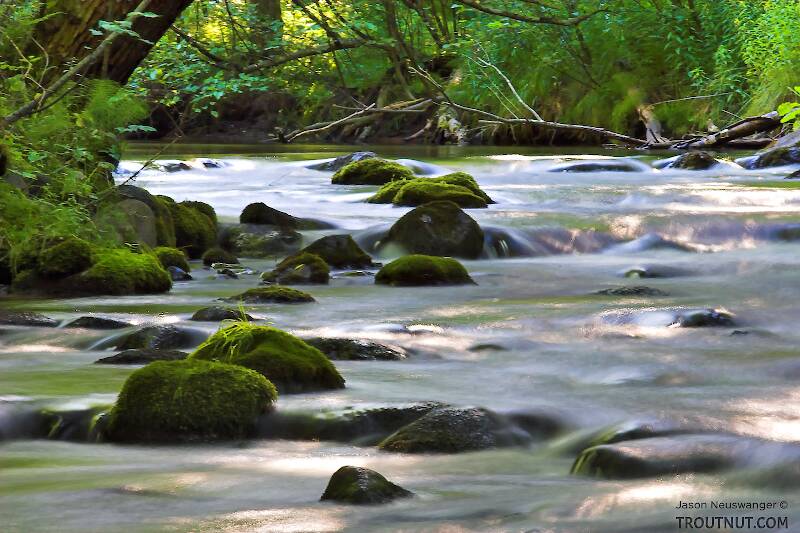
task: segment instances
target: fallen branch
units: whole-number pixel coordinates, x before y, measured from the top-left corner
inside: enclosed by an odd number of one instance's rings
[[[302,136],[313,134],[320,133],[347,122],[352,119],[365,114],[374,108],[376,104],[373,104],[365,108],[355,112],[348,116],[338,120],[326,123],[317,127],[310,127],[293,132],[285,137],[285,142],[290,143]]]
[[[715,147],[733,142],[758,133],[765,133],[781,127],[780,116],[776,111],[764,115],[745,118],[717,132],[699,138],[675,142],[669,147],[675,149],[690,149]]]

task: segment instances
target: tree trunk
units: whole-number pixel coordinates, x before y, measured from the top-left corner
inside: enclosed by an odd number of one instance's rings
[[[262,18],[264,25],[262,30],[263,34],[257,29],[253,40],[262,47],[267,46],[273,41],[282,39],[283,30],[281,4],[280,0],[254,0],[258,14]]]
[[[79,61],[90,53],[103,39],[105,35],[93,35],[91,30],[98,29],[98,22],[102,20],[113,22],[122,20],[139,4],[141,0],[48,0],[45,9],[46,18],[37,25],[34,32],[35,42],[31,43],[29,50],[31,54],[42,55],[42,48],[47,54],[46,60],[51,67],[46,77],[46,81],[52,81],[61,75],[69,61]],[[157,14],[157,18],[139,17],[134,21],[132,29],[140,35],[141,39],[125,35],[119,37],[109,49],[102,60],[88,68],[84,75],[88,77],[101,77],[124,84],[152,47],[171,26],[191,0],[152,0],[145,11]]]

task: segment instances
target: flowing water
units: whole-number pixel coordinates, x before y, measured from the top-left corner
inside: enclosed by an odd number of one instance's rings
[[[563,443],[580,434],[617,424],[653,421],[800,445],[800,353],[800,243],[778,239],[800,221],[800,189],[783,180],[790,169],[754,172],[723,165],[708,171],[651,170],[636,153],[610,154],[633,158],[637,171],[551,172],[570,160],[607,161],[603,155],[493,148],[375,147],[382,156],[424,161],[428,172],[468,171],[497,203],[484,210],[468,210],[484,228],[495,228],[504,244],[477,261],[463,261],[478,285],[434,288],[392,288],[374,285],[371,277],[335,277],[330,285],[307,287],[319,303],[305,306],[254,305],[249,312],[295,334],[373,339],[415,350],[406,361],[336,361],[348,384],[343,391],[281,396],[277,409],[326,411],[437,401],[498,411],[533,411],[555,417],[565,428],[561,436],[522,447],[453,455],[402,455],[333,442],[262,440],[199,446],[130,446],[13,438],[0,443],[0,531],[244,531],[675,531],[676,504],[681,500],[788,501],[789,525],[800,523],[800,475],[788,476],[780,484],[751,467],[718,474],[690,474],[614,482],[568,474],[576,453]],[[362,203],[376,187],[330,185],[330,173],[306,169],[309,162],[348,152],[346,147],[291,147],[266,154],[263,147],[174,145],[161,158],[217,157],[225,167],[168,173],[148,168],[134,182],[154,193],[211,203],[222,221],[235,221],[244,205],[259,200],[293,215],[328,220],[338,229],[303,233],[306,243],[326,233],[352,233],[364,246],[408,209]],[[26,408],[74,409],[111,403],[132,367],[90,364],[107,353],[94,348],[112,333],[77,329],[4,327],[0,332],[0,433],[9,434],[13,413]],[[186,322],[193,311],[257,285],[257,276],[218,280],[196,263],[193,282],[179,283],[167,295],[8,302],[62,320],[94,313],[137,323],[179,323],[212,332],[218,325]],[[368,466],[417,494],[415,498],[377,507],[349,507],[318,502],[330,474],[345,464]],[[670,328],[677,311],[720,308],[735,314],[736,328]],[[668,293],[663,297],[597,296],[595,291],[626,285],[646,285]],[[146,144],[133,146],[121,168],[131,171],[161,147]],[[634,267],[675,275],[630,281],[621,275]],[[757,463],[783,467],[781,452],[773,451]],[[268,269],[274,260],[243,260],[254,269]],[[797,473],[797,460],[786,463],[785,471]],[[504,349],[471,350],[481,343]]]

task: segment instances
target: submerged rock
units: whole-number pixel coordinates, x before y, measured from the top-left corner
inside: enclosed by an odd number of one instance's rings
[[[445,407],[431,411],[415,421],[403,427],[380,443],[379,448],[385,451],[409,453],[455,453],[527,444],[531,439],[529,435],[504,417],[485,409]]]
[[[434,409],[445,407],[443,404],[432,402],[411,405],[374,408],[341,412],[273,411],[259,420],[258,436],[262,438],[346,442],[364,446],[374,446],[402,427],[420,418]]]
[[[154,326],[147,326],[116,340],[115,347],[120,350],[139,349],[157,349],[161,350],[183,348],[195,346],[205,340],[207,336],[205,332],[195,329],[184,328],[171,325],[158,325]]]
[[[345,382],[333,364],[318,350],[292,335],[272,327],[235,324],[217,332],[197,348],[189,358],[193,360],[217,360],[246,367],[259,372],[272,382],[283,393],[301,392],[344,388]]]
[[[193,321],[214,322],[220,322],[226,320],[231,320],[238,321],[243,320],[252,321],[254,318],[240,309],[230,307],[212,306],[210,307],[202,308],[194,313],[189,320]]]
[[[156,361],[172,361],[185,359],[189,354],[186,352],[168,349],[157,349],[145,348],[143,349],[128,349],[114,355],[98,359],[95,364],[143,365]]]
[[[248,290],[236,296],[226,299],[226,301],[233,302],[253,303],[257,304],[262,303],[279,303],[286,304],[307,303],[317,301],[309,294],[292,288],[280,286],[270,286],[268,287],[261,287]]]
[[[332,176],[332,184],[353,185],[382,185],[392,181],[404,179],[411,179],[415,177],[411,170],[404,166],[394,162],[375,158],[370,158],[350,163],[339,170]]]
[[[381,248],[393,244],[399,246],[409,253],[474,259],[480,257],[484,244],[484,233],[477,222],[459,208],[455,203],[447,201],[437,201],[428,203],[418,207],[403,216],[392,226],[387,235],[380,243]]]
[[[244,438],[253,434],[258,416],[270,409],[277,396],[275,389],[261,374],[239,366],[191,359],[182,361],[157,361],[132,373],[123,386],[116,404],[109,414],[105,434],[109,440],[121,442],[181,442]]]
[[[131,323],[109,318],[93,316],[82,316],[68,323],[63,327],[68,328],[77,328],[92,329],[107,330],[120,329],[133,326]]]
[[[637,161],[626,159],[607,159],[609,160],[586,161],[573,161],[558,165],[548,170],[548,172],[573,172],[577,173],[598,172],[640,172],[652,170],[649,166]]]
[[[330,269],[325,261],[318,255],[306,252],[300,252],[300,253],[290,256],[281,261],[271,272],[266,272],[261,276],[261,280],[266,283],[276,283],[286,285],[309,284],[328,284],[330,277]]]
[[[294,229],[272,225],[248,224],[223,226],[220,235],[220,246],[238,257],[246,257],[259,258],[294,252],[299,249],[302,241],[302,235]]]
[[[319,239],[302,249],[299,253],[309,253],[314,254],[320,257],[330,266],[338,269],[353,269],[368,268],[374,266],[371,257],[362,250],[350,235],[331,235]]]
[[[423,255],[408,255],[391,262],[380,269],[375,278],[375,284],[398,286],[432,286],[455,285],[475,284],[467,271],[457,260],[447,257],[435,257]]]
[[[38,313],[0,309],[0,325],[26,326],[43,327],[58,327],[59,321]]]
[[[638,297],[656,297],[667,296],[668,293],[655,288],[644,286],[625,286],[621,287],[617,287],[600,290],[595,292],[596,295],[609,296]]]
[[[631,479],[691,473],[704,473],[715,472],[738,466],[746,466],[758,463],[763,466],[772,463],[794,463],[800,458],[800,446],[740,437],[731,435],[707,434],[692,435],[683,435],[649,438],[591,447],[585,450],[579,455],[572,468],[572,473],[582,475],[612,479]]]
[[[330,338],[316,337],[318,338],[304,339],[306,343],[318,349],[330,359],[335,360],[403,360],[408,356],[404,350],[369,341],[341,338]]]
[[[732,314],[724,310],[708,309],[690,310],[679,313],[673,327],[693,328],[704,327],[732,327],[736,325]]]
[[[349,504],[380,504],[387,503],[399,498],[405,498],[413,496],[411,492],[389,481],[382,475],[370,469],[352,466],[343,466],[333,474],[321,498],[322,501],[332,501]]]
[[[309,165],[307,168],[315,170],[326,171],[337,171],[351,163],[368,159],[378,158],[376,153],[368,151],[359,151],[337,157],[330,161]]]
[[[691,275],[694,273],[685,269],[662,265],[649,265],[645,266],[638,266],[630,268],[621,272],[622,277],[629,278],[669,278],[687,276]]]

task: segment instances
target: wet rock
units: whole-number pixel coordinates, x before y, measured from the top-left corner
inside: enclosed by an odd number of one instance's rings
[[[548,172],[573,172],[577,173],[596,172],[640,172],[652,170],[649,166],[637,161],[624,159],[607,159],[609,160],[587,161],[573,161],[558,165],[548,170]]]
[[[128,349],[114,355],[98,359],[95,364],[141,365],[149,364],[154,361],[169,361],[185,359],[189,354],[183,351],[167,349],[156,349],[146,348],[144,349]]]
[[[795,146],[791,147],[783,147],[770,149],[757,155],[753,160],[747,162],[746,168],[751,169],[758,169],[783,166],[800,164],[800,146]]]
[[[797,170],[788,175],[785,179],[800,179],[800,170]]]
[[[202,256],[202,261],[205,266],[211,266],[216,263],[239,264],[238,258],[233,254],[219,247],[208,249]]]
[[[156,224],[156,215],[148,205],[141,201],[133,199],[124,199],[115,204],[116,211],[123,215],[134,235],[137,242],[152,247],[156,246],[158,242]]]
[[[94,316],[84,316],[68,323],[63,327],[68,328],[79,328],[90,329],[109,330],[125,328],[133,326],[130,323],[114,319]]]
[[[291,393],[344,388],[345,382],[333,364],[320,351],[288,333],[275,328],[264,326],[248,326],[232,325],[215,333],[191,354],[190,360],[219,360],[252,369],[262,374],[274,384],[281,393]]]
[[[668,293],[655,288],[644,286],[625,286],[621,287],[616,287],[600,290],[595,292],[596,295],[609,296],[636,297],[656,297],[667,296]]]
[[[0,325],[26,326],[41,327],[58,327],[59,321],[50,318],[38,313],[0,309]]]
[[[190,319],[192,321],[215,322],[220,322],[226,320],[232,320],[237,321],[244,320],[251,321],[255,319],[248,314],[236,308],[216,306],[212,306],[201,309],[195,312]]]
[[[800,456],[800,447],[795,445],[764,441],[728,435],[700,434],[650,438],[590,447],[579,455],[572,468],[572,473],[582,475],[612,479],[632,479],[691,473],[704,473],[715,472],[738,466],[746,466],[757,462],[761,465],[797,461]]]
[[[330,269],[325,261],[319,256],[315,254],[304,252],[290,256],[281,261],[271,272],[265,272],[261,277],[262,282],[267,283],[276,283],[286,285],[311,284],[328,284],[330,277]]]
[[[292,288],[279,286],[268,286],[248,290],[236,296],[226,299],[226,301],[260,304],[261,303],[279,303],[286,304],[307,303],[317,301],[309,294]]]
[[[428,402],[427,403],[336,412],[274,411],[260,418],[258,436],[262,438],[346,442],[364,446],[374,446],[399,429],[420,418],[431,411],[446,406],[440,403]]]
[[[380,269],[375,278],[375,284],[398,286],[437,286],[475,284],[465,268],[457,260],[447,257],[435,257],[423,255],[408,255],[391,262]]]
[[[98,437],[95,427],[96,420],[111,406],[97,406],[92,408],[62,411],[45,410],[40,413],[47,426],[47,439],[64,441],[81,442],[87,442],[96,441]]]
[[[251,225],[272,226],[283,229],[298,230],[332,229],[333,225],[325,222],[312,219],[298,218],[268,206],[261,202],[248,204],[240,215],[240,223],[243,225]]]
[[[391,181],[414,178],[414,174],[411,170],[404,166],[394,162],[376,158],[370,158],[348,164],[339,170],[332,176],[332,184],[349,185],[383,185]]]
[[[411,497],[413,493],[389,481],[382,475],[370,469],[352,466],[343,466],[333,474],[321,498],[322,501],[332,501],[349,504],[381,504],[390,502],[397,499]]]
[[[245,438],[253,434],[258,416],[270,409],[277,397],[275,389],[262,375],[240,366],[189,359],[181,361],[156,361],[132,373],[125,382],[114,407],[109,414],[104,433],[109,440],[117,442],[172,442],[205,441]]]
[[[176,246],[175,225],[169,205],[169,202],[159,197],[153,196],[149,192],[142,188],[130,185],[121,185],[115,188],[118,198],[136,200],[142,202],[148,206],[155,217],[156,245],[161,246],[170,247],[174,248]]]
[[[708,309],[690,310],[679,313],[673,327],[693,328],[706,327],[732,327],[736,325],[732,314],[724,310]]]
[[[484,243],[484,233],[478,223],[452,202],[441,201],[428,203],[414,209],[402,217],[392,226],[387,235],[380,244],[381,249],[389,245],[397,245],[410,254],[418,254],[476,259],[482,254]]]
[[[638,266],[627,269],[621,272],[622,277],[629,278],[671,278],[676,277],[689,276],[693,274],[692,272],[685,269],[662,265],[648,265],[646,266]]]
[[[302,234],[290,228],[283,228],[274,225],[240,224],[223,226],[220,233],[220,244],[222,248],[228,250],[233,254],[239,257],[246,257],[259,258],[295,252],[299,249],[302,241]]]
[[[567,426],[562,419],[550,413],[540,411],[528,410],[520,410],[510,412],[505,414],[508,420],[531,436],[540,439],[552,438],[565,430]]]
[[[301,250],[300,253],[309,253],[314,254],[320,257],[329,265],[334,268],[341,269],[353,269],[368,268],[374,266],[371,257],[362,250],[350,235],[330,235],[317,240]]]
[[[692,151],[664,160],[654,162],[653,167],[659,169],[668,168],[672,169],[695,170],[706,170],[713,167],[720,162],[709,153],[702,151]]]
[[[496,351],[506,351],[509,349],[499,344],[489,343],[484,343],[480,344],[473,345],[468,348],[468,351],[473,352]]]
[[[374,342],[343,338],[328,338],[316,337],[318,338],[303,339],[306,343],[318,349],[330,359],[335,360],[402,360],[407,357],[407,353],[403,349],[395,347],[391,347]]]
[[[217,224],[215,211],[207,203],[186,201],[178,203],[166,196],[157,197],[166,205],[172,215],[175,231],[175,246],[183,250],[192,259],[200,258],[204,252],[213,246],[217,239]]]
[[[326,171],[337,171],[351,163],[368,159],[376,158],[378,156],[374,152],[366,151],[361,152],[356,152],[336,157],[334,160],[310,165],[307,168],[315,170]]]
[[[226,166],[224,162],[216,159],[202,158],[197,158],[192,160],[192,162],[200,165],[205,168],[212,168],[210,169],[222,168]]]
[[[181,161],[160,161],[155,163],[156,168],[163,172],[172,173],[187,170],[191,170],[191,166],[185,162]]]
[[[665,249],[686,252],[698,252],[697,248],[691,245],[667,238],[655,233],[649,233],[632,241],[615,245],[606,250],[609,253],[636,253],[651,250],[661,250]]]
[[[186,328],[170,325],[158,325],[154,326],[148,326],[115,340],[114,347],[119,350],[140,349],[160,349],[158,350],[185,348],[198,345],[206,339],[207,334],[201,330]]]
[[[193,277],[185,271],[180,268],[176,266],[170,266],[166,268],[170,275],[171,280],[174,282],[189,281],[193,280]]]
[[[460,408],[448,407],[434,410],[415,421],[403,427],[380,443],[379,448],[385,451],[408,453],[455,453],[527,444],[531,439],[530,435],[511,423],[508,419],[490,411],[478,408]]]

